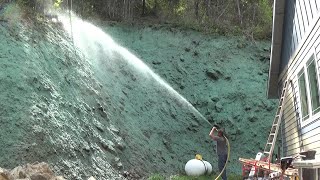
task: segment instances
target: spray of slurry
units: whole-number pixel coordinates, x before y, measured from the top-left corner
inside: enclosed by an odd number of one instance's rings
[[[132,53],[125,48],[115,43],[113,39],[106,33],[99,28],[94,25],[79,18],[73,14],[71,15],[72,22],[69,15],[59,15],[59,19],[62,23],[65,29],[69,34],[72,38],[74,45],[85,55],[87,59],[91,59],[91,64],[95,64],[93,57],[101,56],[101,52],[110,57],[120,54],[128,63],[136,68],[139,72],[151,77],[161,85],[165,87],[170,93],[176,97],[188,107],[197,115],[211,125],[211,124],[192,104],[176,91],[166,82],[158,75],[151,70],[144,62]]]

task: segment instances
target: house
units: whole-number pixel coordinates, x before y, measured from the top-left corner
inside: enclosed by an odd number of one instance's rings
[[[282,156],[296,156],[301,152],[315,150],[315,159],[311,160],[296,160],[293,164],[299,171],[299,176],[309,180],[320,179],[320,82],[320,0],[274,0],[272,39],[272,41],[267,96],[272,99],[281,98],[281,92],[283,92],[283,87],[286,81],[286,92],[284,96],[282,119],[279,135],[282,141]]]

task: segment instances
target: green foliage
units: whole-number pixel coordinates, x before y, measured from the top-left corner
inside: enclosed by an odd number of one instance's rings
[[[53,6],[55,7],[53,8],[59,9],[61,4],[63,1],[64,0],[57,0],[55,1]]]
[[[161,22],[168,22],[192,29],[209,33],[218,33],[224,35],[242,35],[249,36],[254,39],[262,39],[267,38],[271,35],[272,19],[272,5],[271,0],[239,0],[239,7],[235,0],[216,1],[204,0],[179,0],[175,1],[159,0],[146,0],[147,4],[151,4],[154,6],[148,6],[149,11],[156,11],[156,13]]]
[[[259,3],[259,13],[260,13],[259,17],[259,21],[255,24],[254,23],[253,32],[253,36],[257,38],[258,39],[262,39],[271,35],[272,19],[272,9],[268,1],[269,0],[260,0]]]
[[[99,0],[87,0],[85,1],[77,1],[72,4],[73,11],[85,18],[98,16],[102,19],[116,21],[150,21],[154,23],[167,23],[182,26],[186,28],[192,29],[208,33],[218,33],[224,35],[243,35],[248,36],[253,39],[260,39],[269,38],[271,34],[272,24],[272,0],[226,0],[222,1],[218,0],[145,0],[145,7],[142,0],[115,0],[111,1]],[[66,1],[60,0],[17,0],[22,7],[28,7],[35,11],[41,11],[48,6],[58,8],[62,6],[69,7]]]
[[[147,179],[150,180],[165,180],[165,177],[159,174],[156,174],[151,176]]]
[[[228,177],[229,180],[241,180],[244,178],[240,175],[234,174],[230,174]]]
[[[181,16],[185,13],[186,13],[187,8],[187,4],[185,2],[181,1],[180,1],[178,5],[174,8],[174,14],[179,15],[177,16]]]
[[[49,8],[55,7],[54,6],[54,2],[53,4],[52,0],[16,0],[17,3],[26,13],[31,14],[43,13]],[[56,0],[58,6],[59,4],[60,6],[59,1],[61,4],[62,0]]]
[[[262,19],[261,17],[261,19],[264,24],[270,24],[272,21],[272,9],[268,1],[269,0],[260,0],[259,3],[259,7],[261,14]]]
[[[189,176],[185,176],[185,175],[183,176],[175,176],[171,177],[171,180],[210,180],[215,179],[215,176],[203,176],[205,175],[196,177]]]
[[[218,176],[216,175],[205,175],[193,177],[194,176],[180,175],[173,175],[175,176],[170,176],[169,180],[212,180],[216,178]],[[148,180],[164,180],[166,179],[165,176],[159,175],[160,174],[156,174],[149,177]],[[229,176],[228,174],[228,179],[231,180],[241,180],[243,179],[241,175],[234,174],[230,174]]]
[[[17,3],[20,7],[25,8],[33,8],[34,7],[36,2],[34,1],[36,0],[17,0]]]

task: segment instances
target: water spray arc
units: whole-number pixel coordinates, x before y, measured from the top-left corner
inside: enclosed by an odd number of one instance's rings
[[[152,78],[162,86],[166,88],[171,94],[177,97],[193,111],[196,115],[210,124],[204,116],[187,100],[180,94],[176,91],[166,82],[160,76],[155,73],[141,60],[125,48],[115,43],[112,38],[100,29],[92,24],[82,20],[71,13],[69,17],[65,15],[60,15],[59,18],[62,22],[65,28],[68,32],[72,39],[76,47],[80,49],[85,55],[89,59],[95,53],[99,53],[94,49],[97,45],[102,49],[104,53],[112,57],[115,53],[120,54],[127,60],[127,62],[141,72]],[[72,15],[72,21],[70,21],[71,17]],[[92,61],[96,61],[93,58]],[[90,62],[93,64],[96,62]]]
[[[71,32],[73,32],[72,21],[72,0],[67,0],[68,14],[69,18],[70,30],[71,34],[74,34]],[[71,37],[73,45],[74,45],[73,36],[71,35]]]

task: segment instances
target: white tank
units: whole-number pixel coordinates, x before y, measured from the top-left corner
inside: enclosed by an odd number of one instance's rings
[[[202,160],[192,159],[188,161],[185,166],[185,171],[188,176],[199,176],[207,174],[211,174],[212,171],[212,167],[210,163],[206,161]]]

